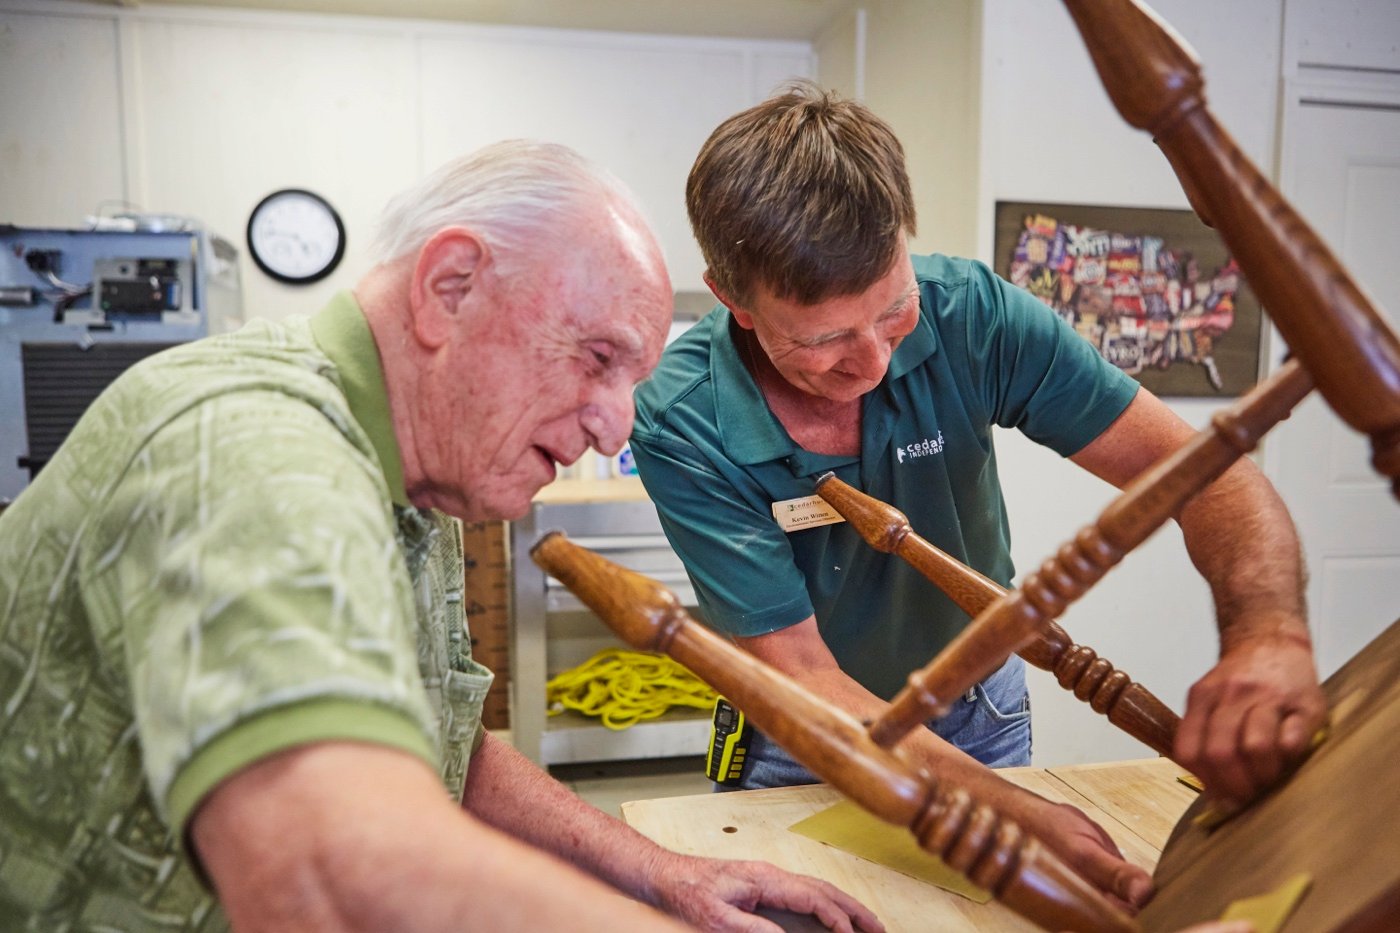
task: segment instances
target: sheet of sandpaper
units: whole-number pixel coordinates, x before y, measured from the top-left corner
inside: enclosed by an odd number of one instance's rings
[[[878,819],[850,801],[842,801],[792,825],[790,831],[800,834],[983,904],[992,898],[990,893],[976,886],[937,857],[921,848],[910,831]]]
[[[1256,933],[1276,933],[1292,913],[1311,885],[1311,876],[1306,873],[1298,873],[1274,890],[1254,897],[1237,900],[1229,905],[1220,920],[1248,920],[1252,922]]]

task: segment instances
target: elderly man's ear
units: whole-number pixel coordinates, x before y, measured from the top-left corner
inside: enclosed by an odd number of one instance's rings
[[[447,227],[434,234],[419,251],[410,288],[410,296],[414,335],[426,349],[438,349],[448,340],[454,329],[461,326],[466,304],[476,284],[474,278],[489,260],[489,252],[484,242],[471,230],[461,227]]]

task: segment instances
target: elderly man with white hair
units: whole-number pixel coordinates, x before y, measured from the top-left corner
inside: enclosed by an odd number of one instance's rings
[[[710,860],[669,853],[578,799],[480,726],[480,711],[492,674],[472,659],[463,602],[459,521],[520,517],[536,491],[589,448],[616,453],[632,428],[632,388],[656,366],[670,319],[671,290],[657,243],[632,199],[615,180],[563,147],[519,141],[493,146],[446,166],[389,205],[377,249],[382,261],[314,317],[267,322],[163,352],[129,370],[94,403],[60,451],[0,519],[0,914],[7,930],[679,930],[776,930],[752,911],[766,907],[814,914],[834,930],[881,929],[871,914],[832,886],[760,863]]]

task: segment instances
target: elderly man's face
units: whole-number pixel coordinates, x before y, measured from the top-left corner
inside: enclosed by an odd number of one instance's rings
[[[517,264],[503,276],[494,264],[474,280],[475,309],[448,348],[452,365],[439,376],[436,397],[443,401],[428,413],[441,452],[433,503],[468,520],[524,516],[535,493],[556,476],[556,464],[571,465],[590,447],[614,455],[627,440],[633,421],[632,389],[657,365],[671,318],[672,292],[657,248],[644,228],[609,211],[553,246],[541,244],[538,259]]]

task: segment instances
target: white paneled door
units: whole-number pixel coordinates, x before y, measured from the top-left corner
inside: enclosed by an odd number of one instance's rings
[[[1322,676],[1327,676],[1400,615],[1400,506],[1370,465],[1370,442],[1338,419],[1315,393],[1295,414],[1266,438],[1264,464],[1293,513],[1303,539],[1310,575],[1308,598]],[[1284,191],[1362,285],[1394,328],[1400,324],[1400,93],[1350,102],[1337,93],[1311,94],[1303,90],[1289,115],[1284,151]]]

